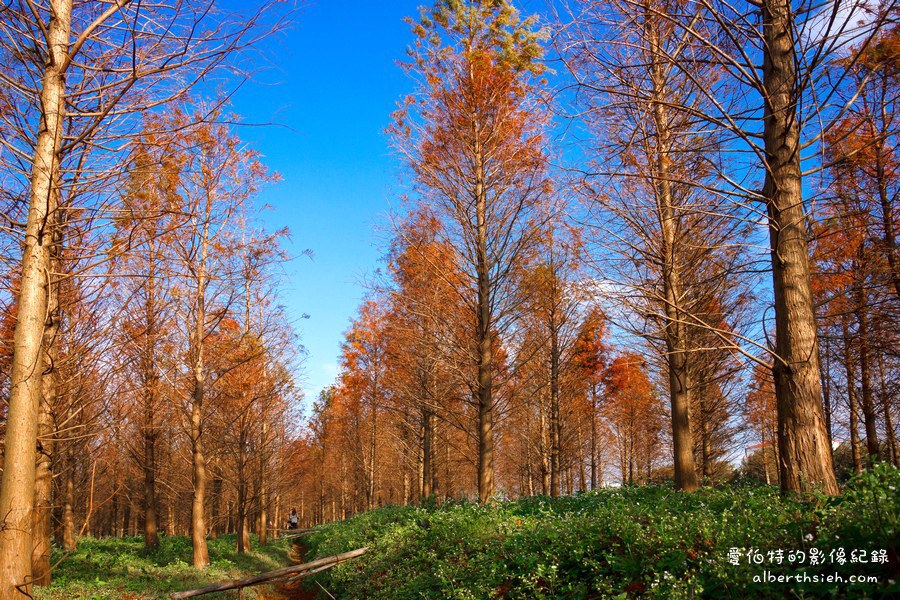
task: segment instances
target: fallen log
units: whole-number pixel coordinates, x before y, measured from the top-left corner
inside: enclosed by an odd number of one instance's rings
[[[170,598],[175,599],[188,598],[216,592],[242,588],[276,581],[288,578],[295,581],[312,574],[335,566],[341,563],[364,554],[369,549],[366,547],[302,564],[286,567],[251,577],[217,584],[213,584],[193,590],[171,593]]]

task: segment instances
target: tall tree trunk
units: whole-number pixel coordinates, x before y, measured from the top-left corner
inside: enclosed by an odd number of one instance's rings
[[[878,132],[873,123],[872,128],[873,137],[876,141],[874,145],[876,168],[875,178],[881,209],[882,224],[884,231],[882,247],[890,269],[891,278],[896,296],[900,300],[900,260],[897,255],[896,236],[894,229],[895,219],[893,213],[893,202],[888,191],[888,185],[890,178],[886,171],[886,164],[885,140],[881,137],[888,133],[884,131]]]
[[[281,528],[280,513],[280,495],[276,494],[274,498],[273,521],[274,524],[273,535],[272,534],[273,539],[277,540],[279,536],[279,529]]]
[[[369,448],[367,481],[368,485],[367,492],[368,509],[371,510],[376,507],[376,455],[377,429],[377,414],[375,408],[373,398],[372,415],[372,422]]]
[[[849,334],[848,323],[848,317],[846,313],[841,316],[842,330],[845,353],[845,365],[847,385],[847,394],[849,406],[849,421],[851,454],[853,466],[856,473],[860,473],[862,469],[859,447],[857,405],[855,366],[853,359],[852,341]]]
[[[546,496],[551,495],[550,487],[551,483],[550,474],[550,462],[547,424],[546,409],[543,401],[539,402],[540,426],[539,449],[540,453],[541,479],[542,494]],[[543,400],[543,394],[539,395]]]
[[[711,453],[711,438],[709,430],[709,422],[706,413],[701,408],[701,435],[702,477],[706,480],[708,486],[712,476]],[[701,407],[703,403],[701,400]]]
[[[480,503],[484,504],[490,501],[494,492],[494,437],[492,379],[493,362],[492,343],[492,315],[491,264],[487,249],[488,237],[487,208],[487,195],[485,189],[485,162],[480,138],[481,132],[478,122],[473,120],[475,181],[474,192],[474,200],[476,215],[475,241],[476,245],[476,282],[477,286],[476,313],[477,370],[478,442],[477,480]]]
[[[38,450],[38,461],[36,466],[33,523],[32,577],[35,585],[43,586],[50,584],[51,527],[52,497],[52,481],[53,477],[51,468],[53,425],[50,402],[55,395],[55,372],[45,373],[42,384],[43,390],[40,408]]]
[[[433,455],[434,418],[432,410],[425,406],[423,418],[423,449],[422,470],[423,474],[421,496],[425,499],[429,499],[434,492],[433,485]]]
[[[35,476],[34,509],[32,522],[33,532],[32,575],[34,584],[41,586],[50,584],[51,525],[53,477],[52,468],[54,427],[53,418],[53,409],[56,402],[57,386],[57,370],[56,361],[58,356],[59,304],[59,283],[51,281],[48,286],[48,313],[43,335],[43,342],[45,357],[45,369],[42,377],[37,449],[37,460]],[[52,232],[58,242],[50,249],[51,259],[51,273],[58,268],[59,238],[57,232]]]
[[[264,419],[261,428],[262,435],[261,442],[261,446],[259,450],[260,457],[259,488],[259,507],[260,511],[259,518],[259,544],[266,544],[268,541],[268,472],[266,464],[267,428],[267,424]]]
[[[199,393],[195,387],[194,402],[191,411],[192,480],[193,484],[191,519],[191,533],[193,564],[194,568],[201,569],[205,568],[209,563],[208,551],[206,539],[205,501],[208,476],[205,459],[201,446],[202,424],[200,407],[203,400],[197,401],[198,393],[202,398],[204,381],[195,379],[195,386],[202,388]]]
[[[820,351],[820,377],[823,387],[823,401],[826,431],[828,435],[828,445],[831,450],[833,460],[833,439],[832,416],[831,387],[831,379],[829,373],[830,349],[830,339],[827,335],[824,339],[825,347],[824,353]]]
[[[156,455],[158,432],[156,421],[156,411],[159,400],[159,378],[157,356],[158,311],[156,281],[159,258],[156,247],[151,247],[145,286],[146,296],[144,306],[145,343],[141,360],[143,395],[143,417],[142,430],[144,449],[142,466],[143,478],[144,545],[147,550],[154,550],[158,548],[158,528],[156,482]]]
[[[223,479],[217,475],[213,478],[212,485],[211,520],[212,526],[210,529],[210,537],[216,539],[222,526],[221,511],[220,513],[223,488]]]
[[[551,412],[550,425],[551,431],[550,492],[551,497],[557,497],[560,493],[560,428],[561,430],[559,387],[559,350],[558,329],[555,320],[555,310],[551,310],[549,327],[550,331],[550,406]],[[551,303],[556,301],[555,294],[552,294]]]
[[[16,322],[14,335],[4,450],[4,460],[0,492],[0,600],[30,595],[32,591],[31,555],[33,550],[32,523],[41,384],[44,367],[42,340],[47,312],[50,263],[50,247],[54,242],[52,231],[47,230],[59,202],[60,184],[60,155],[65,109],[65,62],[69,48],[72,0],[50,0],[50,22],[46,25],[47,47],[39,103],[41,113],[31,170],[29,203],[24,239]]]
[[[579,458],[578,466],[579,482],[579,489],[583,492],[587,490],[588,483],[587,480],[585,454],[582,427],[580,423],[577,429],[578,458]]]
[[[132,520],[132,501],[129,495],[125,500],[125,504],[123,509],[122,524],[121,524],[123,536],[126,535],[130,536],[133,535],[133,530],[131,526]]]
[[[144,547],[150,550],[155,550],[159,547],[158,532],[157,505],[155,480],[156,472],[155,446],[156,434],[152,425],[148,425],[144,437],[143,473],[144,474],[143,499],[144,523]],[[154,417],[152,408],[148,408],[153,404],[154,400],[149,400],[147,404],[145,423],[152,424]]]
[[[898,452],[897,442],[891,412],[891,397],[886,384],[883,353],[879,353],[878,357],[880,381],[880,397],[885,417],[885,428],[890,462],[895,466],[900,466],[900,456]]]
[[[242,418],[239,424],[240,429],[238,437],[239,447],[239,452],[237,468],[237,497],[236,506],[237,514],[236,525],[238,529],[237,536],[237,553],[243,553],[249,550],[249,535],[248,530],[246,489],[247,485],[246,479],[244,450],[246,442],[244,433],[245,429],[245,425]]]
[[[690,370],[681,279],[682,260],[680,256],[678,237],[678,222],[671,181],[671,132],[666,108],[668,100],[666,71],[661,61],[663,54],[660,44],[658,26],[659,16],[650,10],[648,3],[645,7],[645,33],[649,41],[649,65],[652,84],[651,105],[656,133],[654,186],[656,190],[658,219],[663,240],[662,254],[665,327],[664,332],[666,346],[673,439],[675,488],[689,492],[695,490],[698,485],[693,453],[693,444],[689,413],[691,403]]]
[[[799,84],[796,71],[797,62],[793,8],[789,0],[763,0],[761,8],[764,44],[763,72],[764,120],[763,134],[767,165],[763,193],[767,206],[770,233],[776,329],[776,354],[773,371],[776,390],[781,481],[782,492],[800,492],[817,489],[833,495],[839,492],[833,468],[823,414],[819,374],[815,319],[811,289],[805,212],[803,203],[797,109]]]
[[[196,296],[194,302],[194,318],[193,329],[191,333],[193,362],[192,368],[193,382],[193,389],[190,420],[191,424],[190,434],[192,458],[192,475],[193,491],[191,511],[191,534],[193,567],[199,569],[204,569],[209,563],[208,549],[206,538],[206,522],[205,507],[208,476],[206,461],[202,445],[203,423],[203,406],[205,399],[205,389],[206,377],[204,360],[206,331],[206,297],[208,280],[207,267],[209,252],[209,233],[213,200],[207,185],[202,226],[198,232],[200,236],[200,248],[199,259],[196,269]]]
[[[590,449],[591,455],[590,460],[591,482],[591,489],[594,490],[598,489],[599,481],[598,474],[598,463],[597,456],[598,448],[597,439],[598,435],[597,420],[597,408],[598,410],[596,383],[591,381],[591,403],[592,407],[591,416],[591,432]]]
[[[860,263],[863,274],[856,290],[857,301],[856,314],[858,325],[858,332],[861,388],[863,417],[866,434],[866,442],[869,464],[878,459],[879,449],[873,393],[871,382],[871,372],[869,358],[869,336],[867,306],[868,302],[864,280],[865,274],[865,261],[861,259]]]

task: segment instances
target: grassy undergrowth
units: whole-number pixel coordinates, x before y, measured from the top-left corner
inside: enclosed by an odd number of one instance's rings
[[[191,567],[192,551],[189,538],[183,537],[161,537],[159,550],[151,554],[143,550],[143,537],[107,538],[98,539],[86,538],[80,540],[77,550],[65,557],[54,571],[51,586],[37,589],[36,598],[41,600],[98,599],[120,599],[133,600],[164,597],[170,592],[190,589],[212,583],[239,578],[282,567],[288,564],[288,541],[275,541],[263,546],[259,545],[254,535],[251,540],[251,552],[237,555],[235,535],[228,535],[209,541],[210,566],[200,573]],[[245,599],[257,597],[253,587],[243,593]],[[54,564],[63,554],[57,549],[52,560]],[[223,593],[203,598],[225,597]]]
[[[880,465],[852,481],[838,498],[811,496],[804,499],[782,498],[776,489],[755,485],[735,485],[684,494],[659,486],[612,489],[552,500],[542,497],[482,506],[462,502],[422,508],[390,506],[322,527],[309,536],[309,560],[369,545],[368,554],[316,576],[319,583],[337,598],[696,598],[817,598],[821,597],[874,598],[899,597],[897,550],[900,471]],[[842,577],[844,582],[759,582],[766,570],[774,575]],[[853,550],[858,561],[865,550],[867,559],[873,550],[886,550],[888,564],[851,562]],[[763,553],[764,565],[747,564],[746,552],[753,548]],[[738,566],[730,563],[728,553],[732,547],[744,549]],[[850,576],[876,576],[878,583],[849,583]],[[781,565],[764,553],[780,549],[784,551]],[[822,552],[823,564],[811,565],[811,550]],[[805,552],[802,564],[798,552],[790,564],[790,550]],[[844,550],[845,564],[838,563],[840,547]]]

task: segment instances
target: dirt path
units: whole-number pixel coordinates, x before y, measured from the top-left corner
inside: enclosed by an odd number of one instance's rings
[[[292,585],[282,584],[275,585],[273,591],[259,597],[263,600],[315,600],[319,598],[319,594],[314,590],[307,589],[306,585],[302,582]],[[304,562],[308,549],[301,538],[294,542],[293,547],[290,553],[290,559],[293,564],[300,564]]]

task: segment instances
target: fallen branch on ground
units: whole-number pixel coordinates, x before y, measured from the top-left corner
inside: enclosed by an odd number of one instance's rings
[[[279,569],[244,579],[217,584],[213,584],[200,588],[192,590],[172,593],[170,597],[174,599],[188,598],[216,592],[253,586],[289,578],[292,582],[314,573],[319,572],[356,557],[361,556],[369,549],[365,547],[359,549],[310,562]]]

